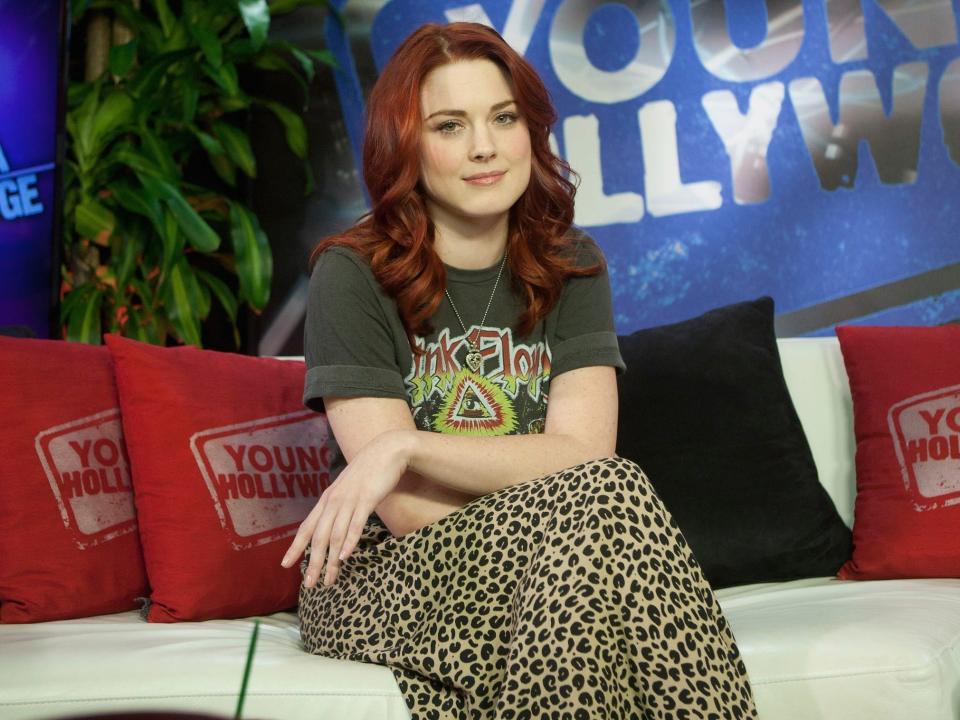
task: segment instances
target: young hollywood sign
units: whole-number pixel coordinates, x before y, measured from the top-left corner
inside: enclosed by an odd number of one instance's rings
[[[355,155],[359,159],[364,98],[378,70],[402,40],[421,23],[473,20],[495,27],[543,75],[559,113],[553,145],[581,177],[575,219],[603,245],[610,267],[619,332],[690,317],[716,305],[765,294],[774,294],[783,334],[829,332],[833,323],[858,319],[879,323],[938,323],[960,317],[960,53],[957,3],[946,0],[680,0],[605,2],[598,0],[486,0],[479,2],[424,0],[349,0],[339,3],[343,23],[328,22],[327,39],[340,63],[337,84]]]

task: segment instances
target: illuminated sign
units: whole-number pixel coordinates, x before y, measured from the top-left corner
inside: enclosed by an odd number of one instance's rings
[[[54,164],[50,163],[18,170],[12,170],[0,144],[0,216],[3,220],[8,221],[40,214],[44,211],[44,206],[39,198],[39,190],[37,186],[39,173],[48,172],[54,170]]]
[[[40,337],[50,336],[53,305],[59,285],[54,233],[59,225],[56,180],[57,140],[62,124],[58,106],[64,80],[62,76],[66,41],[66,0],[33,0],[28,3],[0,1],[0,116],[0,326],[24,326]]]

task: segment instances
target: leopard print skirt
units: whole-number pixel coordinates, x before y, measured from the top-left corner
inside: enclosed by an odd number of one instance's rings
[[[756,718],[747,672],[729,627],[710,588],[677,527],[637,464],[615,457],[587,463],[483,496],[435,523],[395,539],[373,514],[359,543],[332,586],[301,590],[299,610],[303,643],[309,652],[331,657],[386,665],[392,669],[413,719],[500,720],[527,718],[617,719]]]

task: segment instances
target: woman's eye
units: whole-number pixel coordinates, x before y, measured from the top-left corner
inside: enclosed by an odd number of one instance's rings
[[[517,120],[517,116],[515,113],[511,113],[501,113],[496,116],[495,121],[499,124],[511,124]]]
[[[456,132],[459,128],[459,124],[454,121],[445,121],[437,126],[437,130],[443,133],[452,133]]]

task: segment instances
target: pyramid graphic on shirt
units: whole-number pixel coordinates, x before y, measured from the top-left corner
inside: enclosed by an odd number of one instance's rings
[[[516,427],[517,423],[515,410],[510,400],[503,390],[486,378],[478,375],[467,369],[462,369],[455,376],[449,390],[434,417],[433,429],[440,433],[471,435],[499,435],[511,433]]]

